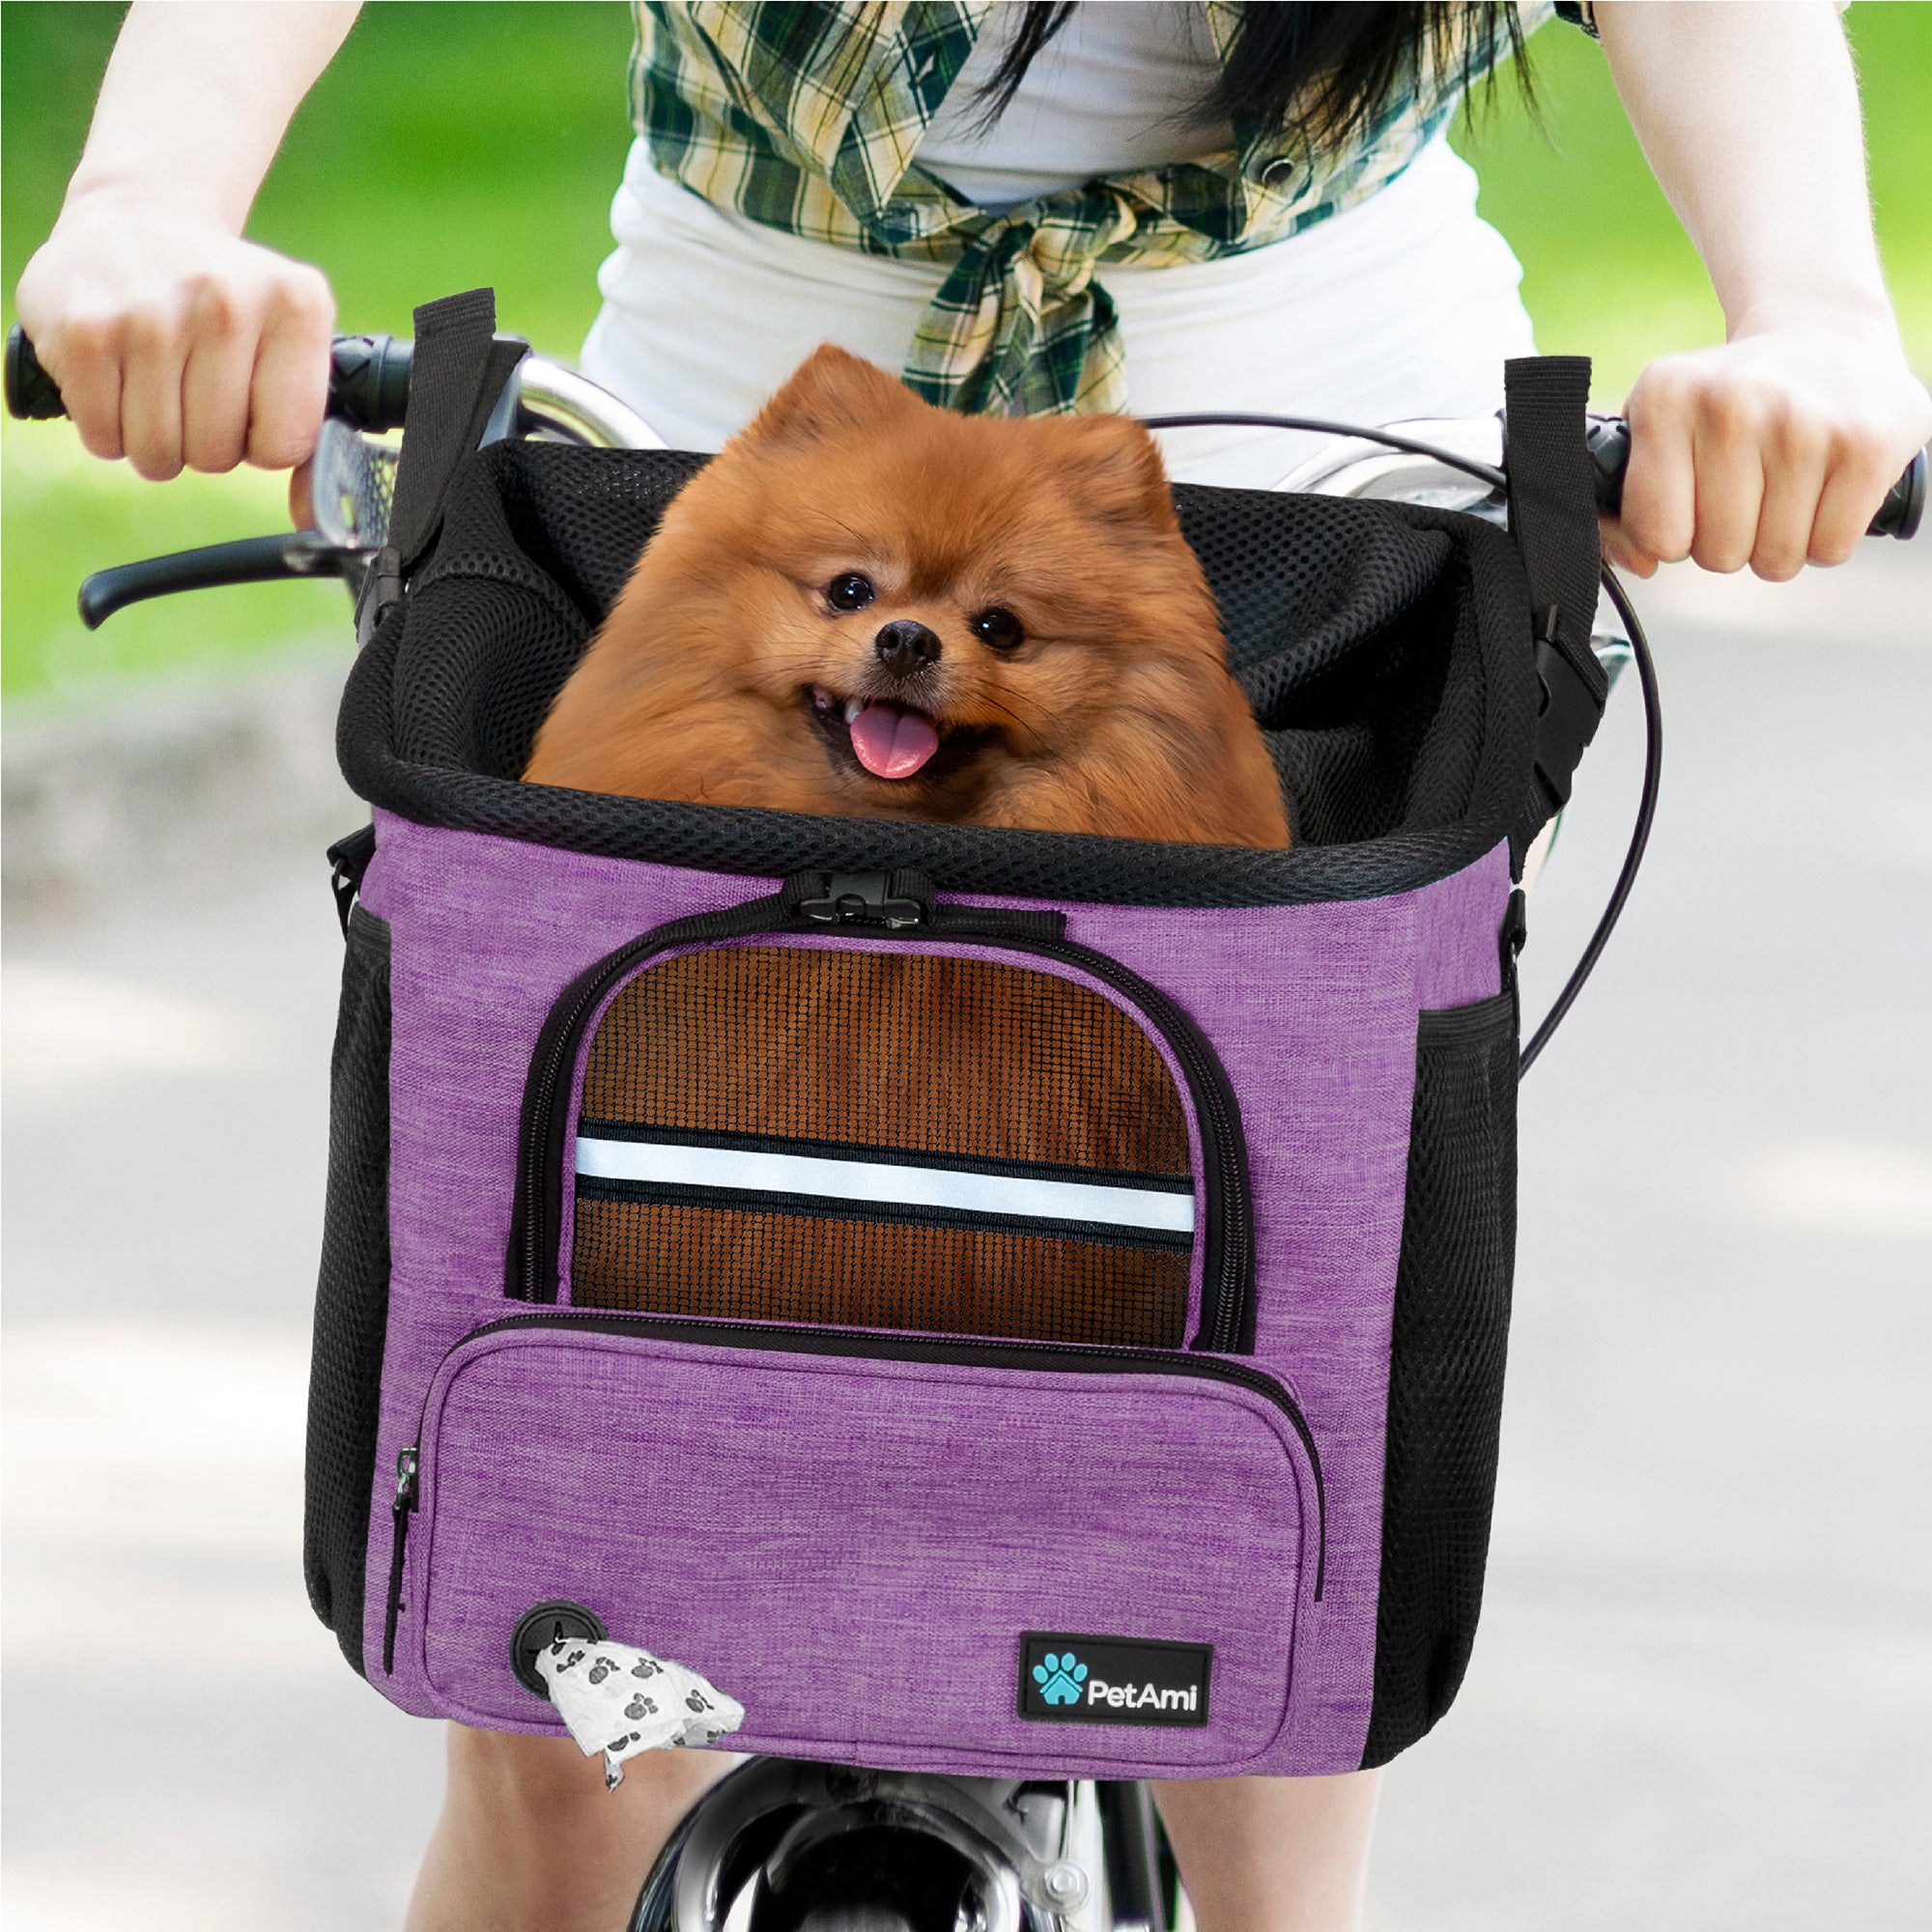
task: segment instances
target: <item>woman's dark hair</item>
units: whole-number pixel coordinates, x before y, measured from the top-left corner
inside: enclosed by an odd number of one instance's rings
[[[1216,87],[1198,106],[1199,117],[1257,125],[1266,136],[1297,131],[1316,147],[1336,150],[1371,131],[1386,110],[1424,87],[1467,87],[1490,68],[1492,48],[1505,43],[1513,56],[1522,55],[1523,38],[1517,9],[1505,0],[1468,0],[1468,4],[1402,0],[1397,4],[1255,4],[1250,0]],[[979,124],[988,128],[1010,103],[1034,59],[1069,20],[1076,0],[1027,0],[1024,15],[983,95]]]

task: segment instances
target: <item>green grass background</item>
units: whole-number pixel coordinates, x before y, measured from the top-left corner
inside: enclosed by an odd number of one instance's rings
[[[549,353],[573,357],[598,304],[593,272],[609,246],[607,213],[628,142],[623,85],[630,13],[621,3],[376,0],[300,112],[252,214],[251,237],[324,267],[337,293],[342,327],[405,331],[416,300],[492,282],[503,321]],[[345,629],[346,600],[334,584],[257,585],[135,608],[90,636],[73,616],[73,589],[85,572],[114,561],[274,528],[283,523],[281,481],[250,471],[156,486],[83,457],[64,424],[9,424],[0,434],[0,664],[7,695],[82,704],[142,673],[244,665]],[[1696,258],[1646,169],[1595,45],[1555,25],[1532,43],[1540,117],[1504,85],[1459,129],[1457,144],[1482,171],[1482,209],[1516,247],[1543,349],[1596,356],[1599,399],[1613,407],[1648,356],[1720,339],[1720,318]],[[123,9],[107,0],[8,0],[0,9],[0,254],[7,323],[17,274],[54,221]],[[1926,0],[1860,0],[1847,16],[1862,77],[1881,244],[1916,361],[1932,370],[1932,11]]]

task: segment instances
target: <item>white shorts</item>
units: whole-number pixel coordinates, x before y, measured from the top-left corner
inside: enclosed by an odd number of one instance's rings
[[[1161,268],[1107,266],[1099,271],[1122,319],[1130,408],[1140,415],[1223,409],[1310,414],[1374,424],[1406,417],[1485,414],[1500,406],[1504,358],[1535,352],[1520,293],[1520,268],[1503,239],[1475,213],[1475,175],[1438,137],[1398,180],[1364,203],[1285,241],[1219,261]],[[599,271],[604,304],[582,350],[583,370],[640,412],[673,447],[715,451],[817,344],[829,340],[896,372],[902,367],[918,319],[944,278],[941,267],[866,255],[763,226],[717,208],[657,173],[638,142],[611,211],[617,247]],[[1282,432],[1195,429],[1163,440],[1177,480],[1267,487],[1295,467],[1313,444]]]

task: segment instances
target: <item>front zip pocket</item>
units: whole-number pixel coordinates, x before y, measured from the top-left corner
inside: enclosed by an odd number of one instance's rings
[[[1196,1282],[1195,1349],[1226,1352],[1253,1347],[1252,1242],[1244,1145],[1234,1092],[1210,1044],[1179,1004],[1105,954],[1061,937],[1053,917],[909,902],[923,917],[855,928],[862,945],[803,943],[783,896],[648,932],[593,966],[559,996],[540,1037],[526,1088],[506,1288],[519,1298],[664,1314],[1179,1349]]]
[[[509,1671],[508,1634],[532,1604],[567,1600],[591,1607],[617,1638],[679,1658],[748,1705],[747,1746],[890,1765],[897,1752],[947,1761],[1110,1761],[1205,1772],[1236,1768],[1264,1751],[1284,1719],[1298,1605],[1320,1596],[1323,1532],[1320,1458],[1293,1396],[1249,1365],[1189,1354],[888,1336],[561,1312],[513,1317],[472,1332],[446,1354],[427,1393],[412,1473],[412,1532],[393,1563],[396,1651],[449,1715],[481,1724],[527,1722],[542,1713]],[[1212,1653],[1207,1725],[1189,1730],[1054,1726],[1018,1716],[1022,1639],[1037,1631],[1086,1632],[1117,1642],[1202,1647]],[[1192,1472],[1184,1491],[1170,1480],[1179,1460]]]

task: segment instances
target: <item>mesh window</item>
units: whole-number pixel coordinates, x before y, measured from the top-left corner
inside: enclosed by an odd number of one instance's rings
[[[641,972],[611,1003],[592,1042],[583,1076],[582,1131],[644,1130],[655,1136],[890,1163],[894,1153],[995,1176],[1005,1172],[1129,1185],[1189,1179],[1188,1129],[1180,1094],[1157,1049],[1133,1020],[1102,996],[1054,975],[999,961],[809,947],[741,946],[696,951]],[[854,1208],[836,1200],[711,1203],[655,1186],[587,1180],[580,1185],[571,1268],[573,1304],[654,1312],[1159,1347],[1180,1346],[1192,1257],[1186,1240],[926,1208]]]
[[[703,1317],[1168,1349],[1182,1346],[1190,1258],[1184,1249],[1142,1248],[994,1230],[593,1199],[579,1193],[574,1253],[576,1305]]]
[[[965,1157],[1176,1176],[1188,1173],[1188,1142],[1181,1103],[1164,1062],[1138,1026],[1107,999],[1054,975],[996,961],[810,948],[731,947],[690,952],[639,975],[610,1007],[586,1065],[582,1111],[588,1121],[898,1149]]]

